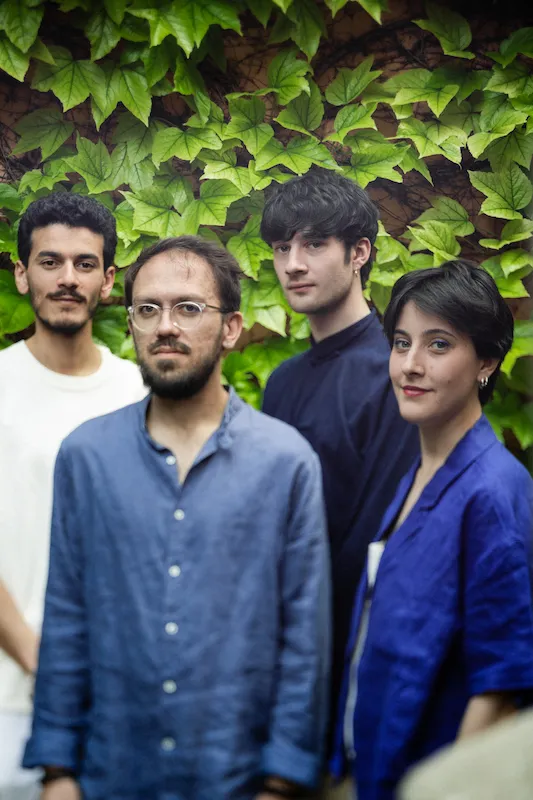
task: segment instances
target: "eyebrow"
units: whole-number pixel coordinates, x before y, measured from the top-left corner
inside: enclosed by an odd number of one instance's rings
[[[429,329],[423,331],[423,336],[426,336],[439,334],[448,336],[454,338],[458,338],[450,331],[445,329],[437,328]],[[408,332],[402,329],[395,329],[394,333],[409,336]]]
[[[60,260],[64,258],[64,254],[54,251],[43,250],[39,252],[37,258],[47,257],[51,257]],[[75,260],[83,259],[87,259],[98,260],[99,257],[93,253],[83,253],[75,255]]]
[[[204,298],[195,294],[179,295],[170,301],[174,305],[179,303],[188,301],[200,303],[206,303]],[[162,300],[149,296],[142,296],[135,299],[135,304],[140,304],[144,303],[146,304],[161,305]]]

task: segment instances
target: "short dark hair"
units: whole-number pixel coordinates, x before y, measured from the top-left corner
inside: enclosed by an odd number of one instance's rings
[[[451,326],[471,339],[477,355],[481,359],[496,358],[499,362],[486,387],[480,387],[479,396],[481,403],[485,404],[491,398],[502,361],[513,343],[514,322],[512,313],[500,294],[492,277],[482,268],[467,260],[459,259],[443,263],[440,267],[413,271],[402,276],[394,285],[390,302],[384,314],[384,327],[391,346],[399,317],[405,305],[411,300],[424,313],[436,316],[448,322]]]
[[[344,243],[347,259],[350,250],[362,237],[368,238],[373,246],[378,232],[379,211],[366,192],[351,179],[324,168],[315,167],[303,176],[295,178],[275,188],[267,197],[261,224],[261,236],[270,245],[276,241],[288,242],[297,233],[324,238],[332,236]],[[370,272],[372,261],[370,257],[360,271],[363,287]]]
[[[171,251],[179,251],[187,253],[192,253],[204,259],[209,265],[215,280],[221,306],[225,312],[232,312],[240,310],[241,286],[240,281],[242,274],[240,267],[236,259],[224,248],[211,241],[198,236],[187,235],[177,237],[167,238],[155,243],[142,251],[135,263],[128,268],[125,278],[124,287],[126,305],[131,306],[133,298],[133,286],[140,269],[151,259],[159,254]]]
[[[32,242],[32,234],[35,229],[55,224],[62,224],[72,228],[83,227],[103,236],[104,241],[103,252],[104,272],[113,264],[117,244],[116,223],[113,214],[101,203],[93,198],[71,192],[55,192],[32,202],[21,217],[18,230],[18,250],[19,258],[27,269]]]

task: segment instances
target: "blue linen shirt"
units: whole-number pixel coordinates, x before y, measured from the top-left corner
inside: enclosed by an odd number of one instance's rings
[[[263,411],[295,427],[309,442],[321,459],[330,544],[333,592],[333,626],[332,707],[336,708],[341,683],[345,649],[349,632],[355,592],[365,564],[367,548],[378,530],[384,510],[392,500],[400,481],[419,454],[418,429],[402,420],[389,376],[390,347],[376,313],[372,312],[361,320],[317,343],[313,342],[309,350],[282,363],[270,377],[265,391]]]
[[[353,730],[356,755],[353,764],[358,800],[393,800],[396,784],[410,765],[455,739],[470,697],[490,691],[516,692],[518,696],[533,688],[532,527],[533,523],[533,481],[525,469],[497,440],[486,418],[482,417],[456,446],[447,460],[424,489],[416,505],[385,546],[376,577],[366,639],[357,674],[357,696]],[[419,464],[415,464],[401,483],[376,537],[376,542],[386,535],[404,504]],[[347,655],[349,663],[356,642],[368,585],[365,576],[358,592]],[[333,770],[340,777],[344,763],[343,712],[339,714]],[[347,698],[348,664],[341,708]]]
[[[247,800],[256,796],[266,773],[304,784],[314,785],[320,772],[327,703],[329,637],[329,569],[319,461],[305,440],[295,430],[250,408],[231,392],[221,425],[201,450],[183,484],[179,483],[174,455],[150,438],[144,420],[149,399],[84,424],[64,441],[56,463],[50,565],[39,666],[36,683],[33,730],[24,757],[24,766],[57,765],[76,771],[85,800]]]

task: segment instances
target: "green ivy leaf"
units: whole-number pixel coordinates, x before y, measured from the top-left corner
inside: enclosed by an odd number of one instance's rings
[[[105,11],[101,10],[95,13],[90,19],[85,31],[91,45],[91,60],[96,61],[102,58],[111,52],[116,46],[120,40],[121,36],[119,27]]]
[[[526,27],[516,31],[501,43],[498,60],[501,65],[505,67],[509,65],[519,53],[528,57],[533,57],[533,27]],[[494,53],[489,54],[494,58]]]
[[[337,165],[326,147],[312,139],[298,136],[292,138],[285,149],[278,139],[271,139],[256,156],[256,165],[258,170],[264,170],[277,165],[284,165],[299,175],[306,173],[313,163],[331,169],[336,169]]]
[[[491,216],[506,219],[520,219],[522,215],[518,212],[529,203],[533,195],[533,190],[527,177],[514,162],[503,170],[496,172],[469,171],[470,180],[474,187],[486,195],[486,200],[482,203],[481,212]]]
[[[513,344],[511,349],[503,361],[501,369],[505,375],[510,375],[518,359],[524,356],[533,356],[533,321],[528,321],[516,320],[515,323]]]
[[[387,11],[387,0],[358,0],[359,5],[379,24],[381,24],[381,16],[384,11]]]
[[[479,117],[479,113],[474,110],[472,106],[468,101],[464,101],[458,105],[455,99],[448,106],[444,112],[440,117],[440,121],[446,125],[461,130],[465,143],[467,138],[472,132],[476,133],[480,131]]]
[[[345,169],[348,176],[355,180],[364,188],[379,177],[397,182],[402,182],[402,176],[393,168],[402,162],[404,155],[404,148],[390,144],[379,145],[357,153],[353,153],[351,159],[352,168]]]
[[[133,191],[137,192],[152,186],[155,172],[155,167],[151,159],[147,158],[142,161],[133,163],[128,163],[125,170],[124,178],[124,182],[128,184]]]
[[[399,165],[400,169],[405,173],[415,170],[421,174],[429,183],[433,184],[433,181],[427,165],[424,160],[421,159],[412,145],[410,145],[405,150],[403,158]]]
[[[326,6],[330,9],[332,17],[335,17],[338,12],[350,1],[348,0],[326,0]]]
[[[47,64],[55,65],[55,60],[52,54],[48,48],[40,38],[37,38],[27,53],[29,57]]]
[[[5,183],[0,183],[0,207],[4,210],[8,209],[18,213],[21,211],[21,200],[15,186]]]
[[[328,102],[337,106],[343,106],[350,103],[364,91],[382,72],[378,70],[372,70],[373,61],[373,57],[371,56],[362,61],[356,68],[352,70],[344,68],[340,69],[335,79],[329,85],[326,90],[325,95]]]
[[[43,161],[51,155],[69,138],[74,129],[74,124],[64,119],[63,115],[55,108],[44,108],[30,113],[21,119],[14,129],[21,137],[13,149],[13,154],[21,154],[40,147]]]
[[[507,277],[514,273],[521,272],[526,268],[533,266],[533,255],[522,248],[515,248],[510,250],[506,250],[500,257],[500,264],[503,274]],[[525,271],[529,273],[530,269]],[[522,277],[521,275],[515,277]]]
[[[252,188],[251,176],[248,169],[243,167],[236,167],[224,161],[214,161],[205,165],[203,179],[217,179],[228,180],[238,188],[242,195],[248,195]]]
[[[17,332],[23,330],[33,322],[34,318],[34,313],[29,300],[27,296],[21,296],[18,292],[13,275],[8,270],[0,270],[0,334],[3,335]]]
[[[428,220],[438,221],[449,226],[454,235],[462,237],[467,236],[475,231],[474,225],[469,221],[468,212],[461,204],[452,198],[444,196],[438,196],[431,199],[432,208],[426,210],[418,217],[414,220],[414,224],[420,224]]]
[[[293,22],[294,26],[291,34],[291,38],[306,55],[309,60],[317,53],[321,37],[326,34],[326,31],[321,11],[315,0],[293,0],[290,7],[287,12],[288,19]]]
[[[272,0],[247,0],[248,7],[259,22],[266,28],[272,12],[273,8]]]
[[[343,143],[347,135],[352,131],[358,129],[376,129],[376,125],[372,116],[376,107],[363,105],[346,105],[338,112],[334,122],[335,133],[330,134],[326,137],[326,141],[333,141]]]
[[[227,242],[227,248],[237,259],[244,273],[250,277],[257,278],[261,265],[263,261],[272,259],[272,250],[262,239],[260,235],[260,228],[261,218],[258,216],[252,216],[240,233],[233,236]]]
[[[503,93],[513,98],[525,94],[529,94],[533,92],[533,77],[526,66],[517,61],[506,68],[495,66],[490,79],[486,85],[486,90],[490,91]]]
[[[39,64],[36,70],[32,84],[32,88],[42,92],[52,90],[62,104],[64,112],[78,105],[85,100],[102,79],[102,71],[97,65],[87,60],[75,60],[66,48],[53,45],[50,50],[56,63],[55,66]]]
[[[123,306],[115,305],[102,305],[97,308],[93,322],[93,337],[97,343],[102,344],[109,348],[113,353],[118,355],[121,351],[127,329],[127,314],[126,310]]]
[[[22,52],[7,38],[4,33],[0,31],[0,69],[21,82],[23,81],[29,66],[29,55]]]
[[[133,9],[129,8],[129,13],[125,16],[121,26],[121,37],[127,41],[136,42],[148,42],[150,39],[150,32],[148,22],[144,19],[138,19],[131,15]]]
[[[117,116],[117,124],[112,137],[113,144],[125,143],[128,157],[131,164],[135,164],[144,160],[151,155],[154,136],[161,123],[153,122],[147,127],[139,120],[128,112],[123,112]]]
[[[183,213],[189,204],[195,200],[190,182],[170,168],[168,171],[155,177],[154,186],[166,189],[169,192],[172,199],[172,204],[175,209],[181,213]]]
[[[0,6],[0,29],[4,30],[11,41],[21,52],[26,53],[35,41],[38,33],[43,16],[44,10],[42,6],[34,7],[22,0],[4,0]]]
[[[460,246],[456,239],[452,226],[448,223],[431,220],[426,219],[420,226],[416,227],[412,226],[408,226],[408,230],[412,233],[414,239],[422,248],[430,251],[439,259],[444,261],[456,258],[460,252]]]
[[[481,266],[492,276],[502,297],[509,299],[516,299],[529,296],[519,276],[513,275],[506,277],[502,269],[500,261],[502,256],[494,256],[482,262]]]
[[[411,69],[389,80],[386,85],[391,88],[398,89],[393,105],[403,105],[418,102],[426,102],[435,115],[439,117],[451,101],[458,93],[460,87],[459,83],[451,83],[446,73],[437,71],[433,72],[423,69]]]
[[[465,49],[469,46],[472,40],[472,36],[469,24],[460,14],[433,2],[426,2],[426,9],[428,19],[413,20],[415,24],[421,28],[434,34],[439,41],[445,55],[469,59],[474,57],[474,53]]]
[[[516,129],[508,135],[491,144],[482,155],[482,157],[488,159],[493,170],[497,170],[507,166],[509,166],[513,161],[529,170],[533,154],[533,135],[521,129]]]
[[[286,13],[288,9],[291,5],[293,1],[294,0],[273,0],[276,6],[282,10],[284,14]]]
[[[443,155],[449,160],[460,165],[461,161],[461,140],[456,136],[450,136],[447,138],[442,138],[439,130],[436,126],[429,123],[425,123],[418,119],[413,118],[406,120],[402,120],[399,125],[396,138],[407,138],[411,140],[417,149],[421,157],[425,157],[433,155]]]
[[[179,13],[179,5],[176,1],[159,7],[133,8],[129,9],[130,13],[147,20],[150,28],[150,42],[152,48],[161,44],[168,36],[172,36],[189,57],[195,45],[194,31],[190,30],[188,25],[184,25]]]
[[[161,162],[166,161],[173,157],[177,157],[183,160],[192,161],[204,147],[219,149],[221,145],[220,139],[213,131],[196,129],[165,128],[155,133],[152,157],[157,167]]]
[[[127,0],[103,0],[105,10],[109,16],[119,27],[123,22],[127,4]]]
[[[225,225],[227,212],[230,204],[242,196],[240,190],[228,180],[211,180],[202,184],[200,190],[200,198],[189,204],[185,210],[182,218],[183,226],[182,233],[196,234],[200,225]]]
[[[171,39],[167,39],[158,46],[146,48],[141,56],[143,61],[148,86],[152,87],[165,77],[171,66],[175,57],[175,47]]]
[[[256,156],[274,135],[274,131],[269,124],[264,123],[265,109],[264,102],[256,97],[249,99],[237,99],[229,101],[231,119],[226,128],[226,135],[239,138],[251,154]]]
[[[54,188],[55,184],[66,179],[65,169],[66,163],[60,159],[57,163],[51,162],[45,166],[44,172],[38,169],[27,171],[21,178],[18,188],[18,192],[22,193],[28,190],[36,192],[43,188],[50,190]]]
[[[310,94],[302,93],[301,95],[290,102],[286,109],[282,110],[279,115],[274,119],[285,128],[306,134],[317,129],[321,123],[324,115],[322,97],[319,89],[313,81],[309,81]]]
[[[119,82],[118,86],[119,98],[125,107],[148,127],[152,101],[146,78],[143,74],[133,69],[123,68],[119,72]]]
[[[268,89],[262,92],[273,91],[278,95],[278,100],[281,105],[286,105],[303,92],[310,94],[310,88],[306,76],[311,70],[310,64],[297,58],[297,51],[292,49],[281,52],[273,59],[268,68]]]
[[[516,220],[512,220],[506,223],[500,235],[501,239],[480,239],[479,244],[484,247],[498,250],[510,244],[529,239],[533,233],[533,221],[522,218]]]
[[[90,194],[95,194],[116,189],[124,181],[125,159],[125,152],[120,152],[116,147],[111,156],[101,139],[96,144],[85,138],[78,136],[77,143],[77,155],[65,160],[69,169],[78,173],[85,181]]]
[[[136,193],[122,191],[123,195],[134,209],[133,222],[136,231],[155,235],[161,238],[180,235],[182,231],[182,218],[172,209],[173,199],[171,192],[167,189],[153,186],[142,190]]]

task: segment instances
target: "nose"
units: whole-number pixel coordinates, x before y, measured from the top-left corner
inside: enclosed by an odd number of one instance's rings
[[[168,336],[178,337],[181,332],[180,328],[172,321],[171,314],[171,309],[165,307],[161,312],[161,317],[157,329],[158,336],[162,338]]]
[[[297,245],[292,245],[289,252],[286,263],[286,274],[289,276],[299,273],[307,273],[307,268],[304,258],[303,259],[301,248]]]
[[[402,370],[405,375],[413,374],[420,375],[424,374],[424,368],[422,356],[419,349],[416,346],[412,345],[404,357],[402,363]]]
[[[66,260],[63,265],[58,277],[58,285],[61,287],[78,287],[80,282],[79,275],[72,260]]]

